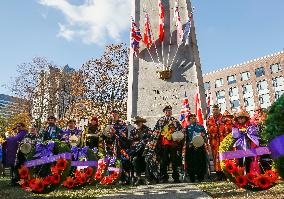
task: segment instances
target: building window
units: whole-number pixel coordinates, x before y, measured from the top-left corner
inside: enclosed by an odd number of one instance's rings
[[[225,91],[223,90],[219,91],[216,92],[216,97],[217,99],[221,99],[225,98]]]
[[[259,103],[262,104],[270,104],[270,97],[268,93],[266,94],[260,95],[259,98]]]
[[[215,82],[215,88],[219,88],[219,87],[223,86],[223,78],[219,78],[221,79],[217,79]]]
[[[284,77],[280,76],[280,77],[273,78],[273,86],[276,87],[284,85]]]
[[[279,99],[284,93],[284,91],[282,90],[280,91],[276,91],[275,94],[275,100]]]
[[[238,100],[234,100],[232,101],[231,102],[231,108],[234,109],[238,109],[236,108],[240,107],[240,101]]]
[[[224,112],[226,109],[226,103],[220,103],[218,104],[220,108],[220,112]]]
[[[238,96],[238,88],[236,87],[232,87],[234,88],[230,88],[229,91],[229,96],[232,97],[234,96]]]
[[[253,89],[251,84],[249,84],[241,86],[243,87],[243,94],[245,94],[253,92]]]
[[[276,73],[280,71],[281,69],[280,63],[275,63],[271,65],[270,64],[271,73]]]
[[[247,108],[248,107],[254,106],[254,98],[252,97],[247,97],[249,98],[244,98],[244,104]]]
[[[227,77],[228,85],[235,83],[236,83],[236,75],[232,75]]]
[[[255,73],[256,77],[260,77],[264,75],[265,75],[264,67],[259,67],[261,68],[257,68],[255,71]]]
[[[250,73],[248,72],[244,72],[242,73],[241,74],[241,81],[245,81],[250,79]]]
[[[269,89],[268,88],[268,84],[266,80],[262,80],[264,81],[260,81],[257,83],[257,87],[258,91],[265,90]]]
[[[204,89],[206,90],[210,90],[210,82],[205,82],[204,85]]]

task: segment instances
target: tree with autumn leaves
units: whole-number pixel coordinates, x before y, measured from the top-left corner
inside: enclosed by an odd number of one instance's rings
[[[102,125],[106,124],[108,120],[107,115],[111,109],[118,109],[124,116],[126,112],[127,86],[128,72],[128,49],[125,44],[119,44],[106,46],[105,51],[101,57],[96,59],[91,59],[85,62],[79,70],[74,70],[64,67],[60,67],[45,58],[39,57],[34,58],[31,62],[22,64],[18,66],[18,75],[15,79],[12,89],[13,94],[19,98],[20,107],[18,113],[23,113],[29,115],[35,121],[42,123],[47,115],[54,114],[59,120],[63,124],[69,119],[73,118],[77,119],[88,118],[94,115],[98,116]]]

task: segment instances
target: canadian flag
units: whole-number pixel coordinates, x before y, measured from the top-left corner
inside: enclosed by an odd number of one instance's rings
[[[162,43],[164,39],[164,7],[162,3],[162,0],[160,0],[158,1],[159,11],[159,38]]]
[[[197,119],[198,124],[203,125],[204,125],[204,118],[202,113],[201,104],[199,90],[197,86],[195,97],[195,112]]]
[[[152,40],[151,36],[151,32],[149,18],[148,13],[146,13],[145,16],[145,20],[144,35],[143,41],[146,45],[148,49],[149,48],[150,49],[153,43]]]
[[[175,22],[176,20],[177,34],[177,42],[178,46],[181,45],[181,44],[183,40],[184,33],[183,32],[181,18],[179,13],[178,0],[175,0],[175,4],[174,17]]]

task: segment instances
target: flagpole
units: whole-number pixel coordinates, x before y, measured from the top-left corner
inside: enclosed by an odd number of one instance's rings
[[[172,66],[176,56],[179,49],[180,45],[178,45],[177,49],[173,58],[171,64],[169,68],[171,68],[171,66]]]

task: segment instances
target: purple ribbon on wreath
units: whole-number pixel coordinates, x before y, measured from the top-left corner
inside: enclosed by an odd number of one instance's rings
[[[55,144],[54,142],[49,142],[46,144],[41,144],[43,143],[36,144],[36,151],[34,157],[40,158],[47,157],[53,155],[52,151],[53,151]]]
[[[72,155],[73,153],[74,160],[79,160],[77,159],[85,158],[87,157],[87,153],[89,148],[88,146],[81,148],[75,146],[74,148],[74,145],[71,149]]]
[[[259,146],[259,139],[260,139],[258,134],[258,130],[257,126],[253,125],[251,126],[249,126],[245,132],[241,132],[238,128],[233,128],[232,131],[232,137],[238,140],[232,145],[235,147],[241,146],[240,147],[245,150],[247,149],[246,137],[248,137],[252,142],[258,146]]]

